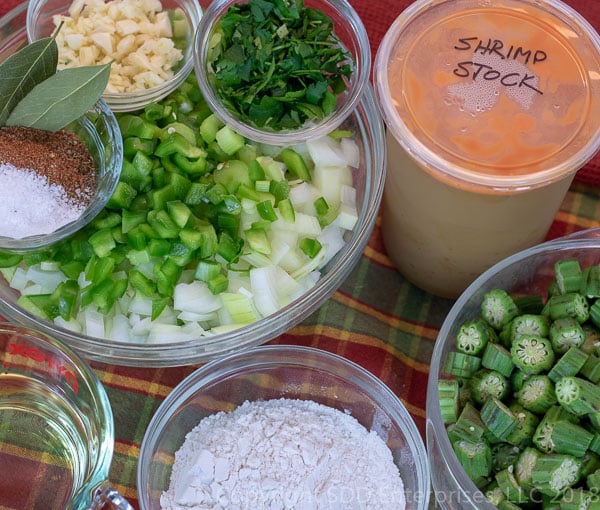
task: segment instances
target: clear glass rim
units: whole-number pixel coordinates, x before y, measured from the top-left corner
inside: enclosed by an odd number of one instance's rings
[[[205,12],[198,26],[194,42],[194,66],[198,82],[203,95],[213,112],[223,121],[233,127],[236,131],[253,140],[274,145],[283,145],[296,143],[323,136],[335,129],[351,114],[360,100],[369,83],[371,64],[371,53],[368,35],[360,17],[351,5],[344,0],[319,0],[328,4],[341,14],[351,27],[359,50],[354,63],[352,86],[341,107],[332,114],[316,124],[304,126],[296,130],[267,131],[242,121],[223,106],[216,92],[209,82],[206,66],[210,35],[215,24],[231,3],[247,3],[241,0],[213,0]]]
[[[387,63],[397,41],[405,27],[427,10],[432,8],[432,0],[416,0],[399,15],[384,36],[377,52],[375,59],[373,78],[377,99],[387,128],[402,147],[420,166],[434,175],[438,175],[455,182],[457,186],[463,184],[496,191],[517,192],[543,186],[571,176],[591,159],[600,148],[600,122],[594,133],[578,153],[546,169],[532,173],[501,176],[484,174],[464,168],[438,155],[417,137],[406,125],[389,99],[391,95],[387,75]],[[600,55],[600,36],[589,22],[573,8],[560,0],[510,0],[516,3],[527,3],[550,13],[565,24],[577,25],[596,52]],[[442,4],[456,0],[437,0],[433,5]]]
[[[143,489],[147,481],[149,462],[156,444],[170,418],[177,412],[180,405],[203,387],[242,370],[254,371],[275,366],[308,367],[313,370],[334,374],[338,373],[342,368],[352,373],[352,384],[358,386],[389,413],[401,427],[414,460],[417,471],[417,480],[421,486],[413,488],[423,494],[422,508],[427,508],[429,493],[430,473],[424,443],[413,419],[401,400],[379,379],[355,362],[333,353],[312,347],[286,345],[257,346],[245,352],[240,352],[212,361],[191,373],[166,397],[153,416],[147,428],[141,446],[137,474],[137,486],[141,489],[140,500],[141,509],[145,507],[146,495]]]

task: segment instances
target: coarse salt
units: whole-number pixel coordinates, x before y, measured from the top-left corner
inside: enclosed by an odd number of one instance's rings
[[[48,234],[69,223],[78,219],[85,208],[83,204],[69,198],[64,188],[59,184],[51,184],[46,177],[39,174],[32,170],[19,168],[7,163],[0,163],[0,236],[18,239],[35,235]]]

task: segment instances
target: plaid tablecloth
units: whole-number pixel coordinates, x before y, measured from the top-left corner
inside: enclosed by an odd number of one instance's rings
[[[360,364],[382,380],[399,396],[413,416],[420,430],[424,435],[426,389],[429,362],[438,330],[453,302],[431,296],[408,283],[393,268],[382,245],[378,222],[361,259],[346,281],[325,305],[297,327],[271,342],[312,346],[339,354]],[[137,508],[136,470],[141,441],[151,417],[161,402],[174,387],[198,366],[158,369],[142,369],[109,365],[93,362],[93,366],[107,389],[114,413],[116,433],[115,453],[110,478],[115,487]],[[548,235],[549,239],[579,230],[600,226],[600,158],[596,158],[579,172],[559,211]],[[350,0],[366,25],[374,54],[384,33],[395,18],[410,2],[406,0]],[[588,19],[596,29],[600,29],[600,3],[596,0],[566,0]],[[0,17],[18,4],[20,0],[0,0]]]

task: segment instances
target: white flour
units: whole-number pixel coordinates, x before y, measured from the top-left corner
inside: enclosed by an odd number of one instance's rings
[[[30,170],[18,168],[10,164],[0,163],[0,219],[0,236],[17,239],[34,235],[51,233],[67,223],[74,221],[82,214],[85,207],[68,198],[65,190],[61,185],[49,183],[47,178]]]
[[[166,510],[235,509],[262,510],[288,509],[307,510],[344,509],[403,510],[405,506],[403,483],[388,447],[375,432],[369,432],[354,418],[335,409],[311,401],[279,399],[245,403],[230,413],[221,412],[203,419],[186,437],[183,445],[176,453],[169,489],[161,495],[161,509]]]

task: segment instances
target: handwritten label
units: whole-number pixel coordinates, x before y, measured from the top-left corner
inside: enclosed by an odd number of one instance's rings
[[[485,40],[477,36],[460,38],[454,48],[459,51],[468,51],[474,55],[474,59],[458,62],[453,72],[457,76],[463,78],[481,79],[490,82],[498,81],[503,87],[526,87],[540,94],[544,93],[537,87],[538,77],[529,71],[525,66],[538,64],[547,60],[548,56],[545,51],[538,49],[526,49],[521,46],[510,45],[506,46],[503,41],[489,38]],[[511,61],[522,65],[514,66],[500,66],[496,64],[498,60],[507,62]],[[476,60],[475,56],[480,56],[485,58]]]
[[[16,356],[20,356],[24,358],[29,359],[37,363],[46,363],[50,369],[54,370],[59,377],[63,377],[76,394],[78,393],[78,380],[75,374],[74,374],[61,364],[57,363],[56,359],[52,356],[36,348],[21,344],[9,343],[7,353]]]

